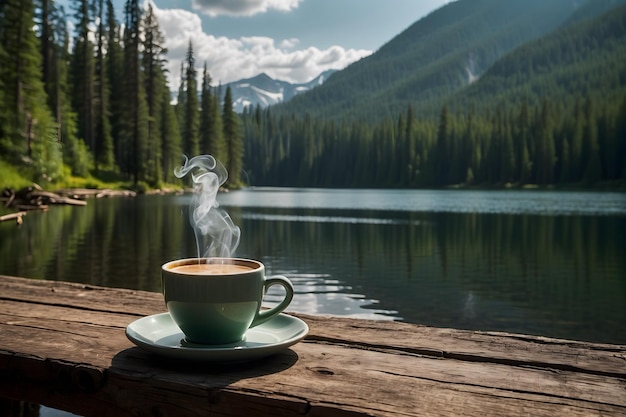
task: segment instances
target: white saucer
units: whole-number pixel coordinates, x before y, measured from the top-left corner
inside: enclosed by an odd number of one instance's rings
[[[305,322],[297,318],[282,313],[266,322],[248,330],[243,341],[234,344],[217,346],[181,344],[184,338],[184,334],[174,322],[169,313],[162,313],[141,318],[129,324],[126,329],[127,338],[139,347],[157,354],[174,358],[219,362],[247,361],[274,354],[302,340],[308,332],[308,327]]]

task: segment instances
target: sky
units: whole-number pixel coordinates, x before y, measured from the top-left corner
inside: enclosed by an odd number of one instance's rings
[[[255,76],[263,72],[274,78],[294,83],[308,82],[327,69],[341,69],[374,52],[413,23],[451,0],[146,0],[151,2],[166,41],[170,88],[175,91],[179,84],[180,67],[191,39],[197,67],[200,73],[206,61],[213,86]],[[121,20],[125,0],[114,0],[113,4]]]

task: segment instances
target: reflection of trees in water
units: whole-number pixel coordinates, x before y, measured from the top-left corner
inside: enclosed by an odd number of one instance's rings
[[[187,218],[180,207],[158,200],[175,197],[144,196],[130,199],[118,198],[91,200],[86,207],[52,207],[47,213],[32,213],[19,230],[0,230],[0,252],[2,256],[3,272],[20,276],[80,282],[108,286],[144,289],[155,291],[160,291],[160,265],[170,259],[196,256],[195,243]]]
[[[508,329],[546,334],[546,326],[563,327],[564,332],[585,332],[609,339],[624,331],[626,312],[626,259],[623,255],[626,251],[626,219],[617,217],[511,215],[497,214],[474,214],[362,212],[356,213],[326,210],[297,210],[255,209],[253,220],[243,219],[241,250],[254,257],[270,256],[300,271],[329,274],[369,297],[381,300],[379,308],[397,310],[405,320],[446,326]],[[291,221],[262,221],[263,214],[284,214]],[[388,221],[350,223],[349,218],[368,218]],[[298,216],[319,218],[318,222],[296,221]],[[340,217],[347,221],[324,221]]]
[[[236,255],[258,259],[267,264],[270,274],[286,270],[327,275],[353,288],[355,292],[380,301],[378,308],[397,311],[406,321],[456,327],[493,328],[532,332],[538,326],[580,327],[591,334],[608,335],[626,332],[626,233],[626,218],[605,216],[552,216],[484,214],[414,213],[365,210],[248,209],[225,207],[242,231],[241,244]],[[142,196],[134,199],[117,198],[91,201],[86,207],[53,207],[46,213],[30,213],[21,227],[5,224],[0,226],[0,273],[13,275],[160,291],[160,264],[171,259],[197,256],[196,246],[185,208],[174,196]]]

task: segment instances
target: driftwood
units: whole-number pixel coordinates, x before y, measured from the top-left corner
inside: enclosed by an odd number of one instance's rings
[[[15,220],[17,224],[21,224],[23,220],[22,219],[23,216],[27,214],[26,211],[18,211],[20,212],[16,212],[1,216],[0,217],[0,222],[5,221],[11,220]]]
[[[45,191],[37,184],[15,191],[7,188],[0,193],[0,202],[4,207],[16,209],[21,212],[36,210],[47,210],[50,205],[64,205],[85,206],[87,203],[86,198],[119,197],[132,197],[136,196],[136,192],[128,190],[90,189],[63,189],[53,192]],[[0,221],[15,219],[21,225],[23,214],[12,213],[0,218]]]
[[[96,189],[73,188],[69,189],[60,189],[55,191],[56,194],[64,196],[70,198],[82,200],[88,198],[118,197],[134,197],[138,194],[135,191],[129,190]]]

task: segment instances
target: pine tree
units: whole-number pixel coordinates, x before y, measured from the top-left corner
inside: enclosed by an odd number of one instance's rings
[[[584,168],[583,177],[585,182],[592,184],[598,181],[602,178],[602,165],[600,156],[600,152],[598,140],[598,130],[597,121],[594,110],[592,100],[588,97],[585,103],[585,111],[584,109],[585,122],[583,148],[583,152],[587,157],[587,161]]]
[[[584,152],[583,154],[584,118],[582,108],[582,100],[578,97],[574,108],[573,127],[573,131],[571,132],[570,147],[570,166],[571,168],[568,177],[569,181],[574,182],[578,182],[582,179],[582,175],[584,172]]]
[[[501,167],[501,176],[500,180],[505,184],[510,183],[515,181],[515,176],[517,171],[513,140],[510,124],[505,119],[501,132],[502,136],[501,161],[500,165]]]
[[[93,165],[92,156],[84,141],[77,136],[77,116],[72,107],[71,98],[71,90],[69,83],[68,63],[70,59],[69,45],[70,41],[70,35],[67,28],[67,18],[63,8],[56,8],[52,2],[50,19],[52,30],[52,37],[50,71],[46,88],[48,92],[48,103],[57,124],[58,140],[63,150],[63,161],[71,170],[72,174],[84,177],[88,176]]]
[[[136,184],[147,179],[147,157],[148,115],[143,76],[140,63],[140,31],[141,11],[138,0],[127,0],[125,7],[126,28],[124,34],[124,108],[120,146],[124,147],[123,154],[123,159],[120,163],[122,171],[131,176]]]
[[[476,116],[473,108],[471,108],[467,118],[464,141],[469,150],[469,162],[466,174],[465,182],[468,184],[472,184],[478,176],[480,179],[482,159],[481,147],[477,142],[477,135]]]
[[[180,103],[182,116],[181,121],[181,132],[183,151],[187,156],[192,157],[199,154],[199,109],[197,85],[195,63],[192,43],[190,39],[186,57],[186,66],[184,76],[184,101]]]
[[[617,162],[616,169],[616,175],[619,175],[619,179],[626,180],[626,94],[619,106],[619,109],[616,115],[615,124],[615,139],[616,156],[615,158]]]
[[[229,85],[225,93],[222,117],[223,121],[224,136],[226,147],[226,156],[225,160],[226,167],[229,173],[229,178],[228,183],[233,187],[238,187],[242,185],[241,180],[241,175],[243,168],[243,140],[240,133],[239,118],[232,108],[232,93]]]
[[[169,98],[164,100],[163,90],[168,90],[164,72],[164,56],[168,50],[163,46],[164,38],[160,30],[152,5],[150,4],[143,20],[143,68],[145,75],[145,87],[148,112],[147,154],[146,159],[147,166],[146,179],[153,185],[157,187],[163,176],[162,157],[163,145],[161,140],[168,140],[162,134],[161,130],[162,124],[158,120],[164,113],[162,107],[169,106]]]
[[[88,0],[79,0],[75,12],[75,18],[77,25],[71,64],[70,69],[72,90],[72,104],[77,116],[78,136],[84,140],[91,152],[96,153],[96,142],[94,106],[94,46],[91,40],[90,26],[91,22],[91,8]]]
[[[111,0],[107,0],[106,27],[107,27],[105,67],[106,65],[107,83],[110,91],[109,108],[109,117],[111,128],[111,135],[113,139],[114,166],[118,168],[123,160],[124,150],[121,142],[122,134],[122,123],[124,119],[124,96],[123,92],[124,78],[123,55],[120,34],[120,26],[117,21],[115,15],[115,11]]]
[[[94,136],[95,146],[94,151],[96,172],[100,168],[111,169],[114,165],[114,156],[113,141],[109,116],[110,116],[109,101],[110,93],[105,61],[106,36],[104,23],[105,13],[103,0],[98,0],[97,5],[98,25],[96,35],[96,57],[94,67],[94,100],[93,104],[94,110]]]
[[[184,60],[180,67],[180,81],[177,96],[177,101],[175,106],[175,110],[178,121],[180,128],[180,136],[182,137],[184,133],[183,129],[183,125],[185,121],[184,118],[185,101],[186,101],[185,95],[186,87],[185,81],[185,77]]]
[[[47,105],[48,101],[42,80],[40,44],[33,29],[34,7],[31,0],[5,0],[0,5],[0,45],[5,54],[0,69],[0,83],[3,87],[4,95],[0,108],[0,123],[2,135],[0,139],[0,151],[4,157],[20,166],[25,161],[32,166],[38,180],[53,180],[61,176],[61,153],[54,121]]]
[[[449,163],[449,159],[451,147],[450,144],[452,140],[451,136],[452,132],[451,126],[450,113],[447,106],[444,106],[441,111],[439,119],[436,147],[434,157],[434,170],[435,176],[434,180],[436,185],[445,185],[449,184],[449,174],[450,168]]]
[[[162,177],[165,182],[170,183],[177,181],[177,178],[173,175],[174,168],[180,164],[182,152],[181,145],[180,131],[177,118],[174,107],[169,104],[170,96],[169,89],[164,89],[161,93],[163,96],[162,100],[164,104],[161,108],[162,113],[159,119],[161,124],[160,128],[162,149],[161,156],[161,165],[163,170]]]
[[[42,63],[42,80],[49,99],[52,95],[53,82],[51,81],[55,57],[54,54],[54,38],[51,17],[53,13],[53,4],[51,4],[51,0],[41,0],[40,15],[40,40]]]
[[[417,172],[419,171],[416,139],[414,135],[416,121],[415,120],[412,106],[409,104],[407,108],[406,117],[405,137],[406,145],[406,185],[411,186],[415,185],[417,178]]]
[[[554,124],[552,110],[547,100],[544,98],[539,115],[537,118],[535,155],[534,159],[536,168],[536,177],[537,183],[545,185],[554,183],[554,169],[556,158],[556,154],[554,142]]]
[[[208,72],[206,63],[204,63],[203,76],[201,90],[201,105],[200,128],[200,152],[206,154],[210,154],[220,161],[225,160],[225,149],[222,119],[217,94],[212,94],[211,78]]]
[[[518,168],[517,178],[521,184],[526,184],[531,180],[532,166],[532,162],[530,158],[529,145],[531,141],[531,129],[530,112],[528,104],[525,100],[521,106],[517,122],[517,137],[515,149],[516,149],[516,165]]]

